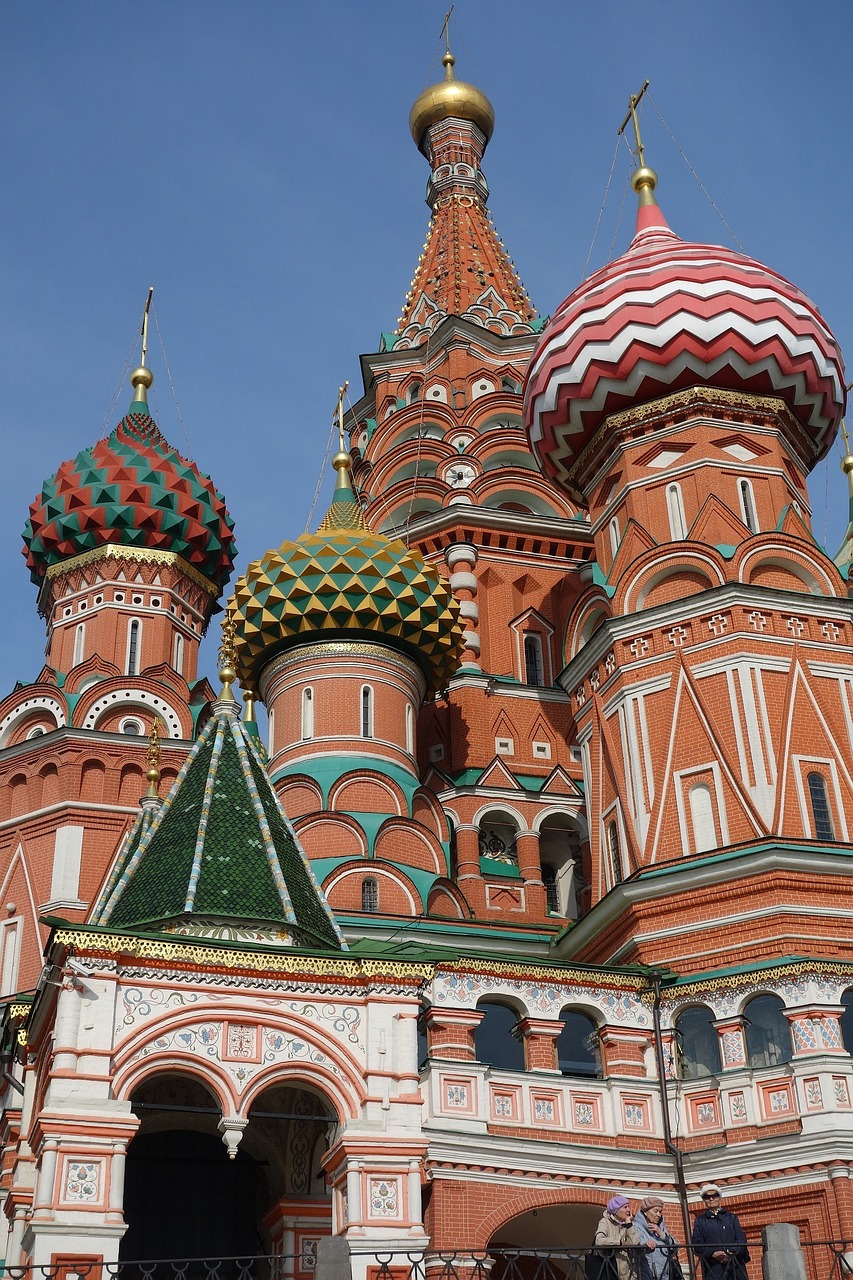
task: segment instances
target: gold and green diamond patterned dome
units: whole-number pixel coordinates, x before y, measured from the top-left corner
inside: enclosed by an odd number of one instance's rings
[[[421,665],[430,691],[443,688],[460,663],[464,630],[459,615],[459,606],[444,578],[415,551],[368,529],[350,484],[350,455],[341,450],[332,460],[339,477],[332,504],[318,531],[270,551],[250,565],[238,581],[229,607],[234,617],[238,675],[244,688],[257,688],[259,671],[271,657],[287,648],[316,639],[373,639],[405,652]]]

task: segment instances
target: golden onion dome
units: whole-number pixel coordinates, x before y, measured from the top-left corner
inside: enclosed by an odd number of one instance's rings
[[[477,88],[454,77],[455,58],[448,49],[442,60],[445,70],[444,80],[425,89],[417,99],[410,112],[409,123],[412,136],[419,149],[429,127],[438,122],[453,117],[471,121],[484,133],[487,143],[492,136],[495,121],[494,110],[488,98]]]

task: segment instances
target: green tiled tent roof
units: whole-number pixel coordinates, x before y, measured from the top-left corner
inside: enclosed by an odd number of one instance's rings
[[[259,939],[285,945],[296,943],[340,949],[346,945],[304,853],[274,791],[252,739],[236,713],[235,704],[219,703],[183,766],[170,793],[155,817],[146,824],[144,809],[95,908],[91,923],[116,927],[218,933],[236,925],[258,931]]]

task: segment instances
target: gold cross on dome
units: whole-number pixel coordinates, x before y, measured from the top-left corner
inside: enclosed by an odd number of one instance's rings
[[[446,52],[450,52],[449,41],[449,23],[455,4],[454,2],[445,15],[440,33],[440,37],[444,35],[446,47]]]
[[[641,137],[638,117],[636,109],[648,88],[650,83],[647,78],[637,95],[630,95],[628,112],[617,132],[617,136],[621,136],[630,122],[633,126],[635,141],[634,154],[636,155],[639,167],[643,168],[645,164],[644,155],[644,148]]]
[[[348,379],[339,389],[336,407],[336,413],[338,422],[339,442],[339,448],[340,452],[345,452],[344,414],[343,405],[344,397],[348,389]]]
[[[147,358],[148,332],[149,313],[153,295],[154,288],[152,285],[149,289],[143,315],[141,335],[142,341],[141,359],[140,363],[142,367],[146,367]]]

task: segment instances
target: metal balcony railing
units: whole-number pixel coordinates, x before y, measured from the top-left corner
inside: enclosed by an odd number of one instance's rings
[[[345,1280],[348,1270],[369,1280],[683,1280],[689,1280],[692,1261],[698,1280],[703,1280],[702,1251],[689,1246],[678,1246],[663,1277],[653,1277],[648,1269],[645,1249],[598,1249],[583,1244],[578,1247],[462,1249],[442,1251],[349,1251],[349,1265],[319,1266],[325,1280]],[[51,1266],[2,1265],[1,1280],[295,1280],[301,1280],[315,1268],[306,1256],[263,1255],[248,1257],[131,1260],[107,1263],[67,1258]],[[853,1280],[853,1241],[802,1241],[806,1272],[810,1280]],[[746,1265],[747,1280],[760,1280],[762,1273],[762,1245],[750,1241],[751,1260]],[[734,1258],[721,1272],[715,1272],[715,1280],[743,1280],[744,1271]]]

